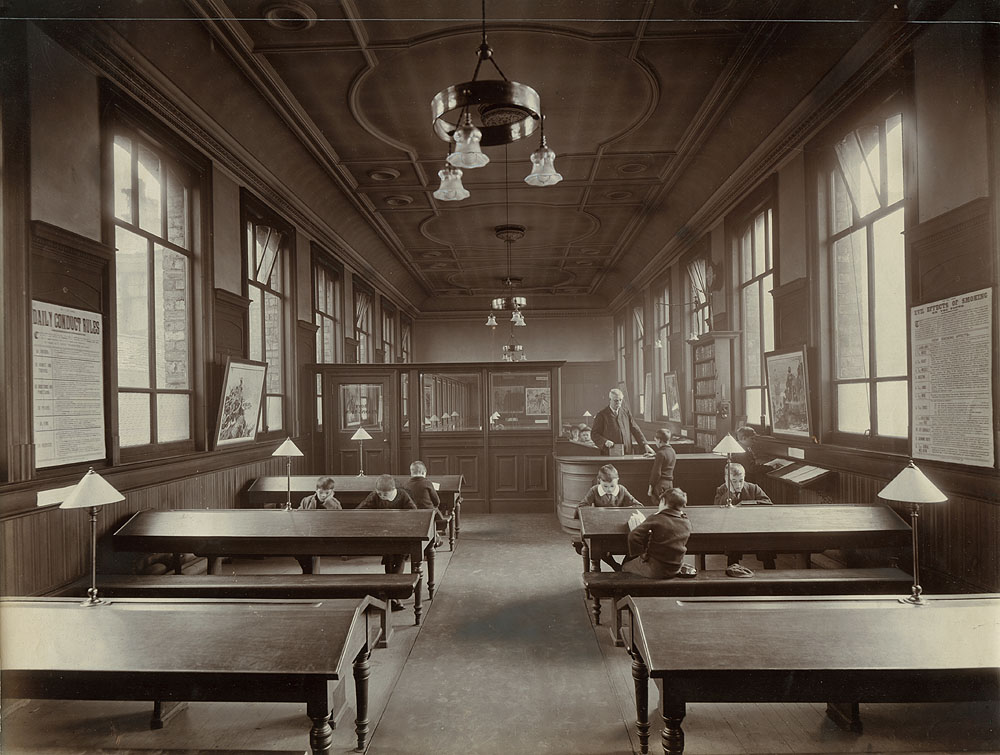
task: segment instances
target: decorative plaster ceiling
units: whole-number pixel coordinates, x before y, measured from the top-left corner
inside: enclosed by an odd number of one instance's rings
[[[472,78],[480,36],[480,3],[476,0],[365,0],[353,3],[324,0],[190,0],[212,26],[220,16],[239,25],[249,42],[246,62],[265,70],[327,142],[329,162],[349,174],[343,190],[356,193],[367,221],[389,240],[428,296],[412,303],[423,312],[485,310],[507,272],[506,248],[494,235],[494,226],[509,222],[527,226],[525,237],[511,245],[511,274],[524,280],[519,290],[552,294],[532,300],[532,308],[604,310],[623,290],[644,283],[636,278],[689,234],[689,220],[867,30],[870,22],[893,6],[888,0],[834,0],[814,4],[789,0],[496,0],[487,3],[487,33],[497,61],[508,78],[533,86],[540,94],[549,144],[557,153],[556,167],[565,179],[554,187],[532,188],[523,183],[537,136],[486,150],[492,161],[484,169],[466,170],[462,181],[472,196],[461,202],[441,202],[432,197],[448,147],[432,132],[429,100],[439,89]],[[485,78],[496,78],[491,66],[484,65]]]

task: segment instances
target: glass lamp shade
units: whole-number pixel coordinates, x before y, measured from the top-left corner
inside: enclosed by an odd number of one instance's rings
[[[91,468],[71,491],[59,507],[64,509],[75,508],[87,508],[100,506],[125,500],[125,497]]]
[[[527,184],[535,187],[554,185],[562,180],[562,176],[554,169],[555,152],[547,147],[546,141],[543,134],[540,148],[530,155],[532,166],[531,173],[524,179]]]
[[[439,171],[438,174],[441,181],[440,187],[433,194],[434,198],[444,201],[458,201],[463,200],[469,197],[471,193],[462,185],[462,170],[454,167],[449,166]]]
[[[731,454],[741,454],[746,450],[731,436],[733,435],[727,433],[725,437],[712,449],[713,453],[726,455]]]
[[[925,503],[941,503],[947,501],[947,497],[919,470],[912,461],[876,495],[882,499],[900,502],[924,504]]]
[[[352,435],[351,440],[358,441],[372,440],[372,436],[362,427],[359,427],[357,431]]]
[[[495,328],[497,326],[497,322],[495,316],[492,311],[489,315],[485,324],[486,326]]]
[[[289,436],[272,454],[272,456],[285,457],[300,457],[304,455],[302,451],[291,441]]]
[[[472,123],[471,114],[467,113],[461,126],[453,132],[453,137],[455,144],[455,151],[448,156],[447,160],[450,165],[462,168],[477,168],[482,167],[489,163],[489,157],[481,151],[480,144],[482,137],[482,131]]]
[[[515,327],[526,327],[526,322],[521,312],[516,310],[512,319]]]

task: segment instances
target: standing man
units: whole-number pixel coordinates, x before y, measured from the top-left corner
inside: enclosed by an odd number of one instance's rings
[[[620,389],[614,388],[609,393],[609,406],[598,412],[591,429],[591,439],[600,450],[602,455],[610,455],[610,450],[616,443],[623,446],[625,455],[639,453],[636,447],[641,446],[644,454],[652,457],[653,453],[640,428],[636,424],[629,410],[624,404],[624,394]]]

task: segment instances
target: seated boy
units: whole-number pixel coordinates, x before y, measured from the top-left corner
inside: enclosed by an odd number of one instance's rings
[[[730,463],[727,472],[727,483],[718,487],[715,494],[714,504],[718,506],[734,506],[746,502],[754,502],[764,504],[772,504],[771,500],[759,485],[745,481],[745,469],[741,463]],[[739,552],[728,552],[726,574],[731,577],[742,578],[754,577],[754,572],[740,563],[743,554]],[[767,569],[775,569],[775,553],[762,553],[757,555]]]
[[[404,490],[397,491],[394,478],[390,475],[384,474],[376,478],[375,490],[371,493],[359,504],[358,509],[416,509],[417,507],[410,495]],[[382,563],[386,574],[403,572],[403,568],[407,558],[407,554],[385,554],[382,558]],[[402,610],[403,606],[396,600],[392,600],[391,607],[392,611]]]
[[[449,520],[441,510],[441,503],[440,498],[432,482],[426,479],[427,472],[426,465],[418,459],[410,464],[410,478],[404,485],[404,489],[412,498],[418,509],[435,509],[435,527],[440,527]],[[442,542],[439,534],[435,541],[435,547],[440,547]]]
[[[314,493],[302,498],[298,506],[298,510],[314,510],[321,506],[325,509],[336,510],[342,509],[341,503],[334,497],[335,487],[335,479],[330,476],[322,476],[317,479]],[[313,574],[313,556],[295,556],[304,574]]]
[[[664,579],[679,576],[695,576],[697,572],[693,567],[682,563],[691,531],[690,521],[684,511],[687,501],[687,494],[679,488],[673,488],[664,495],[659,511],[643,520],[641,512],[635,512],[629,520],[628,550],[630,557],[622,566],[623,571],[646,577]]]
[[[614,507],[624,507],[633,506],[638,507],[642,505],[625,487],[619,483],[619,474],[616,468],[609,463],[600,467],[597,476],[598,485],[592,486],[579,506]],[[600,560],[607,564],[615,571],[621,571],[621,566],[610,553],[599,554]]]
[[[317,479],[314,493],[302,498],[298,507],[301,510],[316,509],[320,506],[326,509],[337,510],[342,509],[342,505],[334,495],[335,491],[335,478],[331,476],[322,476]]]

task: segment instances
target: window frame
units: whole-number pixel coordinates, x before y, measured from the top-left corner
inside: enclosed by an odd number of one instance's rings
[[[344,338],[344,272],[342,266],[335,263],[332,257],[325,249],[313,242],[311,246],[312,266],[312,307],[314,324],[317,326],[315,359],[317,364],[339,364],[344,362],[345,343]],[[315,417],[314,421],[317,429],[323,429],[323,397],[322,374],[318,371],[315,376],[314,401]],[[327,312],[319,307],[321,277],[328,281],[332,281],[335,301],[334,312]],[[333,360],[327,359],[322,347],[326,329],[332,330]]]
[[[732,267],[734,284],[734,311],[737,315],[741,334],[739,371],[740,379],[740,414],[746,417],[745,423],[756,428],[760,432],[767,432],[771,424],[769,409],[765,355],[777,348],[778,335],[772,296],[778,278],[777,221],[776,197],[769,183],[761,197],[760,193],[739,212],[731,232]],[[744,295],[751,286],[757,289],[757,313],[759,353],[758,357],[759,383],[748,384],[747,360],[748,362]],[[764,215],[764,271],[756,271],[756,221]],[[751,273],[749,279],[744,279],[742,241],[747,235],[751,240]],[[748,414],[747,393],[751,390],[759,391],[762,413],[752,417]],[[769,341],[765,332],[768,308],[771,316]],[[770,288],[766,287],[769,278]]]
[[[810,204],[816,216],[817,269],[820,274],[819,338],[823,393],[819,429],[823,442],[843,447],[902,454],[909,453],[912,435],[910,404],[912,400],[910,367],[909,314],[913,294],[910,256],[904,243],[902,271],[906,344],[905,373],[891,376],[875,375],[878,344],[873,348],[871,339],[875,327],[873,281],[871,262],[873,258],[872,229],[876,222],[902,209],[903,214],[902,236],[915,224],[916,178],[912,153],[915,142],[914,121],[911,99],[900,88],[890,96],[882,89],[881,96],[867,98],[868,108],[859,108],[827,129],[810,151],[816,156],[809,173],[813,195]],[[834,146],[848,135],[867,125],[878,122],[880,146],[885,147],[885,121],[894,114],[901,114],[902,164],[902,199],[876,209],[859,219],[854,201],[851,201],[851,226],[834,233],[831,218],[831,176],[839,166]],[[837,379],[837,365],[835,267],[834,242],[864,229],[866,237],[866,291],[868,310],[867,376],[862,379]],[[897,381],[905,379],[907,399],[907,436],[877,435],[878,408],[876,387],[879,382]],[[864,433],[847,432],[836,428],[838,385],[859,382],[868,384],[870,429]],[[880,192],[886,189],[887,170],[883,159],[880,166]]]
[[[169,458],[208,449],[210,429],[206,401],[206,328],[196,327],[199,322],[211,322],[211,311],[207,305],[213,285],[209,220],[212,197],[210,161],[158,119],[122,96],[109,84],[103,83],[100,94],[102,102],[101,139],[102,160],[101,193],[105,200],[102,215],[102,235],[117,250],[116,229],[121,227],[149,241],[151,251],[155,243],[184,255],[188,261],[189,308],[188,323],[188,387],[184,389],[158,389],[155,384],[155,321],[152,309],[148,308],[151,382],[149,389],[129,388],[126,393],[145,393],[151,396],[184,394],[189,397],[189,437],[182,440],[150,443],[122,448],[120,444],[120,415],[118,397],[121,393],[118,369],[118,334],[117,255],[111,261],[108,301],[108,363],[105,367],[108,456],[113,465]],[[118,220],[115,214],[114,144],[116,135],[125,131],[133,141],[137,138],[174,169],[182,171],[188,177],[188,229],[191,239],[187,250],[163,237],[155,237],[140,227],[138,215],[134,215],[131,224]],[[157,425],[155,400],[150,400],[150,433],[154,437]],[[137,212],[137,198],[132,199],[132,211]]]
[[[672,325],[671,308],[671,285],[672,277],[669,270],[653,289],[653,319],[654,329],[653,352],[655,371],[653,382],[655,393],[660,400],[656,405],[656,410],[653,416],[662,421],[668,421],[668,413],[664,407],[666,400],[666,387],[664,374],[671,371],[670,339]]]
[[[296,297],[294,276],[296,239],[295,227],[267,204],[245,189],[240,190],[240,210],[242,281],[243,294],[250,302],[246,316],[245,357],[251,359],[252,318],[251,309],[254,305],[252,289],[278,294],[281,302],[281,323],[279,329],[281,337],[281,394],[270,392],[268,383],[272,372],[266,346],[266,329],[262,331],[263,342],[260,360],[268,363],[268,376],[265,381],[264,397],[258,423],[257,441],[278,439],[283,436],[295,435],[296,399],[294,331],[295,314],[292,308]],[[248,225],[253,219],[284,234],[279,255],[283,285],[282,291],[250,283]],[[271,429],[268,424],[269,402],[278,395],[281,399],[282,427]]]
[[[383,363],[389,364],[397,362],[398,332],[398,309],[387,299],[381,296],[381,322],[380,331],[383,356]]]
[[[374,313],[376,300],[374,288],[356,278],[353,282],[352,297],[352,326],[357,344],[357,364],[373,364],[375,355],[375,320]],[[359,324],[360,320],[358,307],[359,301],[359,293],[368,298],[368,306],[365,318],[369,329],[363,330]],[[361,359],[364,354],[368,359]]]

